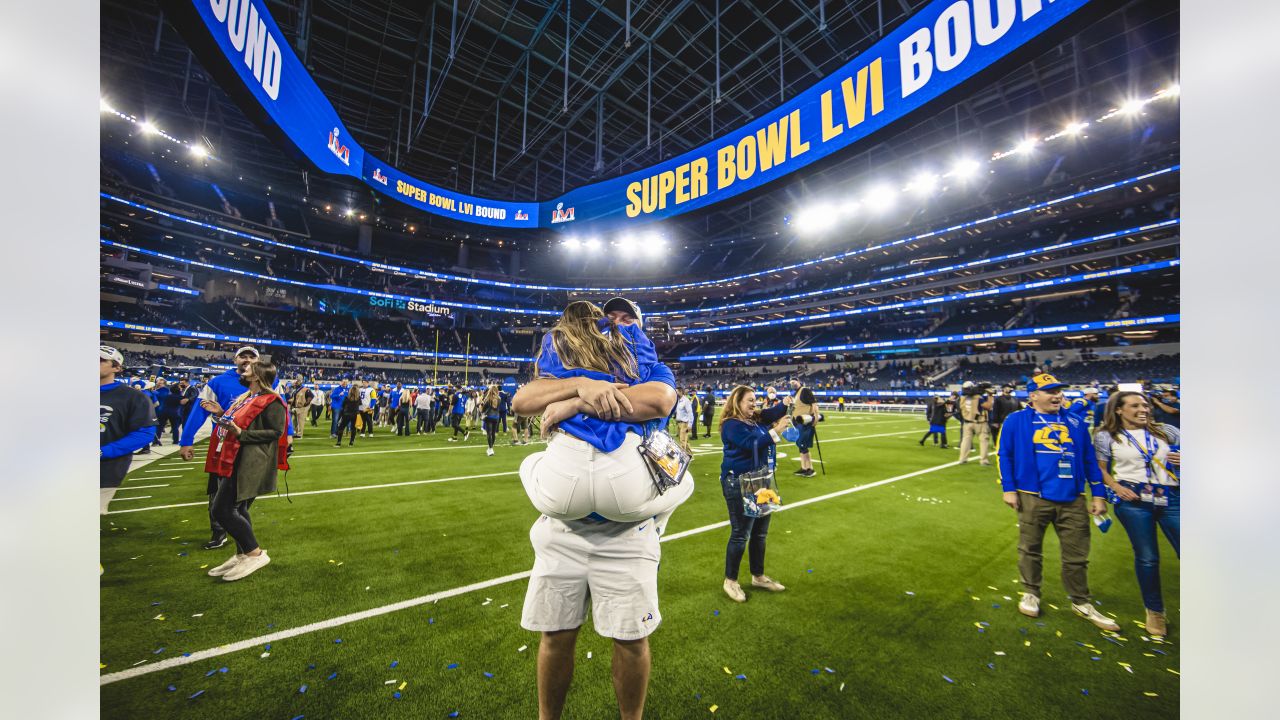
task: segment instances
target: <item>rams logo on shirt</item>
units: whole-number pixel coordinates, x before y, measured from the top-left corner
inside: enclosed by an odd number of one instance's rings
[[[1037,446],[1041,446],[1048,451],[1058,453],[1062,452],[1064,448],[1072,444],[1068,428],[1065,424],[1053,423],[1037,429],[1033,437],[1033,443]]]

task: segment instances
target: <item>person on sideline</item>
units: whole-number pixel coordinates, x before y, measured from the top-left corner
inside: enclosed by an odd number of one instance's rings
[[[993,406],[993,399],[984,394],[964,393],[974,387],[973,381],[965,381],[962,387],[962,394],[958,401],[958,412],[962,421],[962,435],[959,451],[959,464],[967,464],[972,447],[974,435],[978,435],[979,443],[979,464],[985,466],[992,465],[989,460],[990,430],[988,423],[988,414]]]
[[[360,431],[367,437],[372,437],[378,409],[379,395],[376,382],[365,382],[361,387],[358,393],[360,400]]]
[[[1150,398],[1154,406],[1152,411],[1156,421],[1176,427],[1180,427],[1180,403],[1177,391],[1169,387],[1157,393],[1153,393]]]
[[[166,392],[162,397],[158,413],[157,438],[162,437],[167,423],[172,439],[172,445],[179,446],[181,428],[183,421],[183,412],[185,407],[196,394],[184,376],[176,385],[168,387]]]
[[[1161,587],[1156,527],[1160,527],[1176,554],[1180,556],[1180,485],[1177,473],[1180,465],[1180,430],[1172,425],[1152,422],[1151,408],[1143,394],[1132,392],[1119,392],[1111,397],[1106,406],[1100,431],[1094,434],[1094,445],[1104,482],[1112,492],[1115,514],[1126,531],[1134,551],[1135,571],[1146,611],[1146,634],[1162,638],[1167,635],[1167,623]]]
[[[998,454],[1003,501],[1017,512],[1019,532],[1018,556],[1019,574],[1025,591],[1017,609],[1030,617],[1039,617],[1043,558],[1042,549],[1044,533],[1053,524],[1061,546],[1062,580],[1075,612],[1103,630],[1117,631],[1120,626],[1093,606],[1086,577],[1090,547],[1090,515],[1105,515],[1104,485],[1088,430],[1080,419],[1063,411],[1063,383],[1045,372],[1032,377],[1027,386],[1030,406],[1007,417],[999,435]],[[1087,501],[1084,492],[1087,483],[1093,500]]]
[[[209,417],[203,401],[211,401],[221,407],[227,407],[244,391],[243,374],[250,364],[259,358],[259,353],[252,345],[239,348],[234,356],[235,367],[210,379],[199,394],[199,402],[192,409],[183,428],[180,443],[179,453],[182,460],[190,461],[194,459],[193,445],[197,433]],[[223,547],[228,541],[227,533],[218,523],[213,513],[213,498],[211,493],[209,509],[211,538],[201,549],[212,550]],[[286,407],[286,425],[288,425],[288,412]],[[279,400],[279,396],[273,393],[273,397]]]
[[[311,427],[317,427],[319,419],[325,407],[327,399],[323,390],[313,380],[312,397],[309,409],[310,423]]]
[[[230,581],[242,579],[270,562],[270,558],[258,544],[248,511],[250,503],[256,496],[276,491],[277,470],[287,470],[288,438],[287,433],[288,413],[279,396],[273,390],[277,368],[267,360],[254,359],[242,375],[249,388],[224,410],[217,402],[202,400],[202,407],[214,416],[215,423],[206,458],[205,469],[209,474],[209,490],[213,497],[214,517],[236,542],[237,552],[227,561],[208,571],[208,575]]]
[[[590,606],[596,632],[613,640],[613,678],[621,716],[629,720],[642,717],[651,663],[647,638],[661,622],[657,599],[657,569],[660,556],[659,537],[671,512],[693,489],[691,476],[656,499],[653,481],[637,448],[649,422],[662,422],[675,400],[673,373],[658,361],[651,342],[639,331],[639,310],[626,301],[636,322],[617,322],[592,303],[574,301],[544,339],[536,361],[536,379],[521,388],[513,399],[513,411],[522,416],[542,415],[542,434],[552,436],[547,450],[529,455],[520,467],[521,480],[541,515],[529,534],[536,554],[521,621],[522,628],[541,632],[537,671],[540,718],[559,719],[572,677],[577,634]],[[573,473],[586,484],[609,483],[619,506],[611,509],[577,507],[579,499],[591,495],[602,501],[605,493],[579,493],[555,483]],[[634,515],[617,514],[612,521],[606,514],[634,508]]]
[[[332,388],[329,394],[329,400],[331,408],[331,437],[337,438],[342,409],[350,389],[348,380],[344,378],[340,380],[338,387]]]
[[[690,427],[694,425],[695,421],[692,402],[689,397],[690,391],[679,395],[675,408],[675,415],[678,431],[678,441],[682,449],[686,452],[692,452],[689,443],[689,435]]]
[[[302,377],[298,377],[294,385],[294,393],[290,406],[291,414],[290,418],[295,438],[302,439],[304,435],[304,431],[306,416],[310,407],[312,398],[312,391],[304,386]]]
[[[422,434],[434,431],[432,419],[432,402],[433,394],[429,391],[425,389],[419,391],[413,403],[416,414],[416,434]]]
[[[816,437],[816,424],[822,420],[823,416],[818,410],[817,401],[811,389],[805,386],[797,379],[791,379],[790,384],[793,401],[790,405],[793,422],[798,432],[796,443],[801,467],[794,474],[804,477],[812,477],[816,474],[812,462],[810,451]]]
[[[939,438],[941,442],[940,448],[944,449],[948,448],[948,444],[946,432],[946,424],[950,417],[947,410],[945,397],[936,396],[931,404],[927,406],[926,413],[927,419],[930,424],[929,429],[918,442],[922,447],[926,439],[932,438],[935,446],[939,446]]]
[[[735,602],[746,602],[747,598],[738,580],[740,565],[744,551],[748,551],[752,585],[773,592],[783,591],[786,587],[764,574],[766,539],[772,516],[751,517],[745,516],[742,492],[736,475],[755,470],[766,464],[772,468],[775,464],[776,443],[780,440],[779,433],[790,424],[786,404],[780,404],[761,410],[756,409],[755,390],[741,384],[732,390],[726,399],[720,425],[723,454],[720,477],[723,495],[727,505],[731,530],[726,550],[724,591]]]
[[[106,515],[108,505],[128,472],[135,451],[150,444],[155,436],[156,421],[152,403],[141,391],[116,380],[116,375],[124,369],[124,357],[115,347],[101,345],[100,352],[100,514]]]
[[[395,414],[396,436],[410,436],[409,425],[410,407],[412,400],[412,393],[408,388],[404,388],[398,383],[396,388],[392,393],[391,401]]]
[[[499,386],[495,383],[490,385],[480,403],[483,420],[483,426],[486,436],[487,446],[486,455],[491,456],[495,455],[494,446],[499,425],[500,411],[502,403]]]
[[[447,440],[450,442],[457,442],[458,435],[462,432],[462,441],[465,442],[469,439],[470,429],[465,427],[464,419],[466,414],[468,401],[467,392],[463,389],[459,388],[453,395],[451,400],[452,404],[451,412],[449,417],[453,430],[453,435]]]
[[[338,421],[334,447],[340,447],[345,430],[350,429],[350,438],[347,446],[353,446],[358,432],[356,426],[357,418],[361,416],[362,400],[362,390],[361,383],[357,382],[350,386],[342,396],[343,400],[340,406],[333,412]]]
[[[705,427],[705,437],[710,439],[716,404],[715,394],[711,386],[706,386],[701,407],[701,416],[702,422]],[[696,440],[696,426],[694,427]]]

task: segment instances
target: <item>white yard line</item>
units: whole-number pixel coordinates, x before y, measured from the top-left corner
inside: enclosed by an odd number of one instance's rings
[[[140,476],[135,478],[141,480],[147,480],[168,479],[179,478],[183,476],[180,474],[171,474],[169,475],[160,475]]]
[[[164,670],[204,661],[212,658],[311,633],[330,629],[362,620],[380,616],[444,599],[529,578],[530,570],[499,577],[317,622],[191,653],[188,657],[180,656],[100,676],[100,686]],[[959,462],[953,461],[913,472],[799,501],[783,506],[778,512],[801,507],[956,466]],[[727,527],[727,520],[676,533],[662,538],[663,543]]]
[[[111,499],[111,503],[125,501],[146,499],[150,499],[152,496],[141,496],[123,497],[115,496]],[[206,502],[201,504],[207,504]]]
[[[174,472],[177,470],[167,469],[156,469],[152,470],[143,470],[143,473],[149,474],[154,473]]]
[[[171,484],[154,484],[152,485],[143,485],[121,486],[119,490],[127,490],[146,489],[164,487],[169,487]],[[146,479],[152,479],[151,477]]]
[[[517,474],[518,470],[504,472],[433,479],[336,488],[290,493],[290,496],[297,496],[399,487],[415,485],[431,484],[459,480],[474,479]],[[187,507],[207,506],[207,501],[200,501],[108,511],[107,515]],[[917,430],[833,438],[826,442],[831,443],[853,440],[866,439],[916,433]],[[722,448],[703,452],[695,452],[695,456],[713,455],[722,453]],[[262,495],[256,500],[265,500],[283,497],[278,495]]]

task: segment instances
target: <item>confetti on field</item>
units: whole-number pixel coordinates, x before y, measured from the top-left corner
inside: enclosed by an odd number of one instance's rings
[[[1089,691],[1086,689],[1081,689],[1082,694],[1086,696],[1090,695],[1089,694]]]
[[[205,614],[203,613],[195,613],[197,614],[193,614],[192,617],[196,618],[201,617]]]
[[[384,681],[384,685],[394,685],[397,681],[396,679],[392,679],[390,680]]]
[[[334,640],[335,645],[336,644],[340,644],[343,642],[341,638],[338,638]]]
[[[1003,651],[996,651],[993,653],[997,656],[1004,656],[1007,654]]]
[[[717,610],[713,610],[712,613],[713,616],[717,616],[721,613],[720,612],[717,608]]]
[[[450,669],[455,669],[459,667],[459,663],[452,663],[448,665],[447,664],[446,669],[452,670]]]
[[[994,591],[998,591],[998,588],[994,586],[990,586],[989,584],[988,588]]]
[[[198,697],[204,693],[206,691],[202,690],[199,690],[189,696],[189,699],[193,699]]]
[[[434,624],[434,618],[432,617],[431,616],[428,620],[428,624]]]
[[[974,626],[981,629],[982,628],[989,627],[989,623],[981,621],[975,621]]]
[[[453,718],[459,717],[460,713],[459,711],[455,710],[448,715],[448,717]]]
[[[1180,676],[1180,672],[1172,669],[1170,668],[1166,668],[1166,671],[1171,673],[1175,675],[1176,676]]]
[[[1031,643],[1031,641],[1027,640],[1028,641],[1024,641],[1024,647],[1030,647]]]
[[[1051,603],[1048,603],[1048,605],[1051,609],[1056,610],[1060,609],[1055,605]]]
[[[209,677],[216,673],[217,671],[216,669],[212,669],[205,674],[205,677]]]
[[[106,666],[107,668],[107,664],[103,663],[100,662],[100,669],[104,669]]]
[[[528,645],[523,645],[519,648],[518,648],[517,652],[523,652],[527,649]]]
[[[160,647],[153,651],[153,654],[159,654],[163,652],[167,648],[163,647]]]
[[[593,653],[590,651],[588,651],[586,656],[587,660],[592,659]]]
[[[229,668],[224,666],[224,667],[219,668],[218,672],[222,674],[225,674],[229,672]]]
[[[1061,636],[1062,638],[1062,633],[1059,629],[1058,631],[1055,631],[1056,636],[1060,638]]]
[[[163,613],[161,613],[154,617],[153,620],[162,621],[166,619]]]
[[[824,667],[824,670],[829,674],[834,674],[835,672],[834,670],[828,667]]]
[[[733,674],[730,669],[726,666],[722,668],[725,674],[731,675]]]
[[[304,685],[301,685],[298,691],[301,695],[306,693],[308,689],[308,685],[306,684],[302,684]]]
[[[402,694],[398,691],[394,691],[396,692],[393,692],[393,698],[396,699],[400,699]]]
[[[332,680],[336,678],[338,674],[335,670],[330,676],[328,676],[327,680]]]
[[[1158,697],[1158,694],[1154,692],[1144,692],[1143,694],[1148,697]]]
[[[747,676],[744,674],[740,674],[735,676],[735,679],[744,681],[747,680]]]
[[[905,591],[905,594],[909,596],[915,596],[915,593],[912,591]]]
[[[947,681],[949,683],[954,685],[955,681],[945,675],[942,675],[943,679]]]
[[[260,658],[264,659],[270,656],[270,652],[264,652],[260,654]]]
[[[820,674],[821,670],[816,668],[811,670],[811,674],[816,675]]]
[[[389,666],[390,668],[394,668],[398,666],[398,660],[393,660]]]
[[[504,609],[508,607],[509,607],[509,603],[505,604],[500,605],[500,609]]]
[[[397,690],[402,691],[404,690],[407,685],[407,681],[403,681],[398,687]]]
[[[495,674],[488,672],[484,672],[483,675],[487,678],[493,678]]]
[[[839,689],[838,691],[842,692],[845,686],[845,683],[842,682],[839,687]]]
[[[718,709],[718,705],[714,704],[710,706],[709,710],[711,713],[715,713]]]
[[[176,691],[177,690],[176,686],[171,684],[167,686],[167,691],[172,692]]]

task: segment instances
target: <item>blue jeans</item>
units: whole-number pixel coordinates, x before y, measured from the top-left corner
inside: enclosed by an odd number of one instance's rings
[[[1156,531],[1157,524],[1175,551],[1180,557],[1180,498],[1178,488],[1165,490],[1170,501],[1167,507],[1157,507],[1152,504],[1138,501],[1119,501],[1114,506],[1115,515],[1125,529],[1134,550],[1136,575],[1145,607],[1153,612],[1164,612],[1159,569],[1159,555]]]
[[[749,551],[749,568],[753,576],[763,575],[766,540],[772,514],[754,518],[745,516],[741,490],[735,477],[726,473],[721,476],[722,492],[726,501],[731,529],[726,551],[725,578],[737,581],[742,557],[745,551]]]

